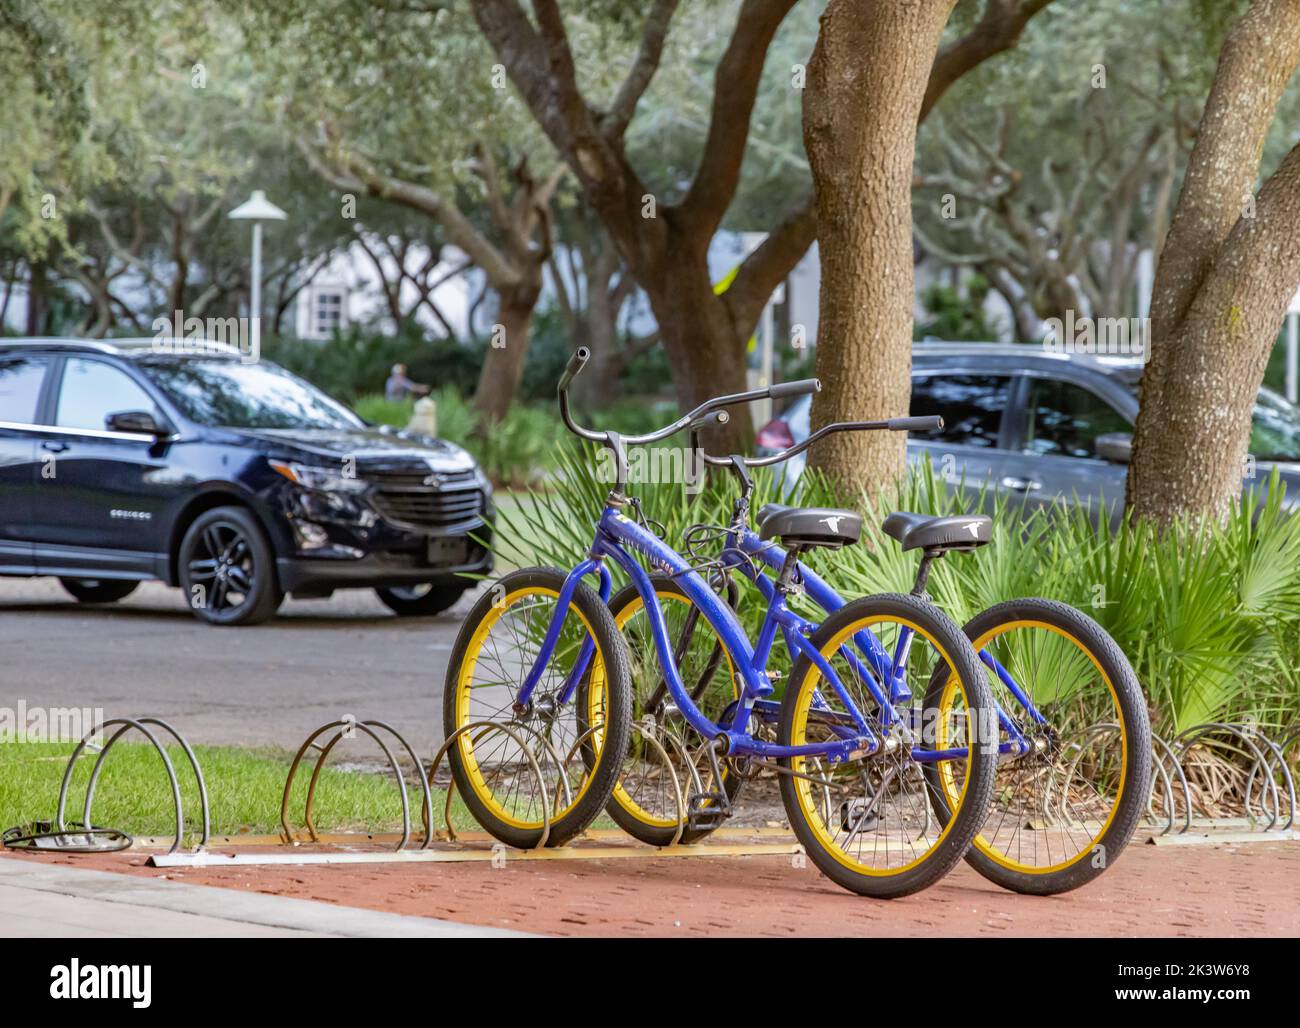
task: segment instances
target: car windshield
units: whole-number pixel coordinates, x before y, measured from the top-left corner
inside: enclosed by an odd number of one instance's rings
[[[187,417],[196,422],[208,426],[253,429],[321,428],[328,429],[360,427],[364,423],[349,411],[314,387],[279,367],[268,362],[246,363],[231,359],[192,357],[142,360],[140,366]]]

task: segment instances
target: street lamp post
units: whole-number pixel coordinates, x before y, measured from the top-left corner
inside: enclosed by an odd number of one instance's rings
[[[258,345],[260,337],[262,222],[267,221],[284,221],[287,217],[286,213],[268,200],[263,190],[254,190],[247,201],[230,212],[228,217],[233,220],[252,221],[251,268],[249,314],[254,346]]]

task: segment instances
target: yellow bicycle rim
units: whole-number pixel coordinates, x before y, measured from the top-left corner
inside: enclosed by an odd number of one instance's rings
[[[817,784],[802,778],[794,778],[793,783],[800,811],[823,848],[845,867],[856,873],[882,878],[899,875],[920,865],[938,848],[946,837],[955,819],[951,817],[925,851],[902,865],[884,868],[855,859],[837,842],[837,835],[826,822],[818,808],[813,794]],[[911,629],[917,637],[929,643],[948,667],[952,666],[951,658],[939,643],[921,627],[903,617],[888,615],[871,615],[844,627],[824,645],[820,653],[829,663],[840,647],[860,631],[869,630],[873,625],[887,623]],[[808,716],[813,695],[822,679],[821,671],[810,663],[803,681],[797,684],[798,690],[790,740],[791,745],[801,745],[807,742]],[[795,757],[790,760],[791,769],[802,774],[809,774],[807,757]],[[954,811],[958,809],[965,796],[968,775],[963,777]],[[946,763],[941,766],[951,778],[951,763]],[[974,726],[968,723],[968,737],[974,737]],[[936,741],[936,748],[942,748],[944,742],[941,738]],[[950,681],[956,682],[956,676],[950,676]]]
[[[470,722],[470,704],[475,670],[492,628],[519,600],[531,597],[559,598],[556,590],[539,586],[527,586],[511,592],[498,603],[494,603],[477,626],[467,646],[456,685],[455,713],[457,726]],[[539,830],[544,826],[542,820],[530,821],[521,819],[499,799],[483,775],[474,751],[474,742],[484,734],[472,729],[458,737],[456,745],[463,768],[474,793],[495,817],[514,828]],[[587,709],[588,723],[594,726],[602,723],[605,700],[605,663],[592,627],[576,604],[571,604],[568,611],[578,617],[595,646],[591,661]],[[590,785],[591,775],[586,773],[578,789],[571,791],[571,803],[552,811],[551,822],[559,821],[576,806]],[[591,745],[598,753],[603,745],[604,731],[598,727],[591,736]],[[539,752],[538,758],[544,768],[550,765]]]
[[[1123,795],[1127,771],[1128,740],[1118,695],[1110,678],[1090,650],[1070,632],[1058,626],[1042,621],[1027,619],[1000,624],[982,635],[971,644],[977,652],[984,650],[999,637],[1017,629],[1041,629],[1054,633],[1076,646],[1088,659],[1108,689],[1113,703],[1121,742],[1119,769],[1120,777],[1109,813],[1089,840],[1073,857],[1046,865],[1030,864],[1014,858],[1002,847],[997,846],[982,832],[973,843],[977,850],[999,865],[1009,870],[1025,874],[1043,875],[1062,871],[1091,856],[1098,842],[1109,828],[1119,807],[1119,797]],[[951,677],[940,699],[940,725],[946,722],[946,713],[951,702],[953,682]],[[951,802],[953,785],[945,774],[940,777],[946,801]],[[998,768],[1015,768],[1015,761],[1009,761]]]

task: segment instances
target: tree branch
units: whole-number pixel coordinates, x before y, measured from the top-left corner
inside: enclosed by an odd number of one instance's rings
[[[773,292],[790,273],[807,251],[816,236],[816,211],[814,197],[810,194],[787,214],[781,223],[742,263],[731,285],[721,296],[740,339],[749,339],[764,307]]]
[[[984,61],[1015,46],[1029,20],[1054,0],[987,0],[983,15],[968,34],[942,48],[936,56],[922,105],[919,120],[924,121],[936,103],[957,80]]]
[[[327,162],[318,149],[306,140],[298,138],[299,148],[315,172],[338,189],[370,195],[391,201],[428,215],[441,225],[450,241],[464,251],[483,271],[495,289],[509,288],[521,280],[521,272],[472,223],[454,204],[446,203],[433,189],[384,174],[359,155],[337,150],[335,159],[342,163]]]
[[[679,0],[655,0],[645,24],[637,55],[611,106],[601,120],[601,128],[605,135],[612,140],[622,138],[641,98],[650,84],[659,66],[669,26],[679,4]]]
[[[689,190],[679,207],[681,217],[709,237],[721,222],[734,195],[747,143],[750,123],[767,50],[776,31],[796,0],[743,0],[732,36],[715,72],[713,101],[709,129],[699,167]]]
[[[597,125],[597,117],[580,92],[568,39],[556,0],[533,0],[540,31],[536,30],[517,0],[471,0],[476,22],[544,132],[578,177],[590,201],[609,223],[619,225],[625,245],[632,248],[645,225],[635,212],[646,189],[619,146],[613,145]]]
[[[1230,31],[1224,43],[1214,81],[1187,166],[1182,189],[1158,267],[1151,312],[1154,332],[1160,339],[1175,333],[1216,259],[1221,244],[1238,221],[1254,188],[1264,141],[1282,95],[1300,60],[1300,0],[1256,0]]]

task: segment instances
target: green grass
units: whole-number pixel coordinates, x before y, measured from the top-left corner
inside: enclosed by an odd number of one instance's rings
[[[282,751],[200,746],[195,747],[208,790],[213,835],[279,833],[280,800],[292,755]],[[97,786],[92,815],[96,825],[118,828],[135,836],[170,835],[174,832],[173,799],[161,761],[151,744],[123,740],[111,749]],[[362,756],[384,758],[374,746],[345,741],[335,748],[318,784],[314,807],[316,827],[321,831],[398,831],[401,824],[401,803],[392,774],[342,770],[332,765]],[[73,744],[60,743],[6,743],[0,746],[0,828],[54,818],[60,784]],[[197,787],[182,750],[170,746],[167,751],[179,778],[190,841],[195,841],[200,812]],[[80,821],[86,786],[94,763],[93,755],[80,758],[69,791],[67,818]],[[310,753],[299,768],[289,809],[291,827],[303,831],[301,816],[313,765]],[[408,775],[408,799],[414,833],[420,830],[421,792]],[[477,827],[457,797],[453,804],[453,822],[461,829]],[[435,827],[441,827],[445,790],[433,790]]]

